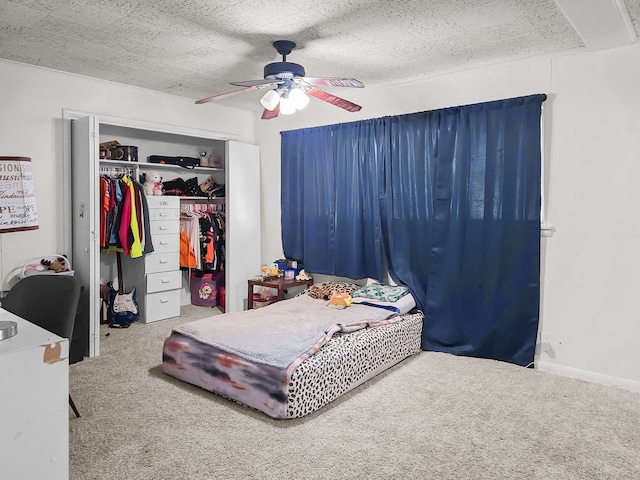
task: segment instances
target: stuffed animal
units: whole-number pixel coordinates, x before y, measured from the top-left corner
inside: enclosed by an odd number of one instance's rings
[[[310,280],[311,278],[305,271],[303,268],[298,274],[295,278],[298,280]]]
[[[150,170],[145,173],[145,181],[143,185],[146,196],[163,195],[163,189],[162,178],[157,171]]]
[[[347,308],[351,304],[352,298],[349,294],[345,293],[334,293],[327,304],[327,306],[334,308],[341,309]]]
[[[45,266],[50,270],[54,271],[56,273],[66,272],[70,270],[69,269],[66,259],[63,257],[59,257],[55,260],[43,259],[41,260],[41,264]]]

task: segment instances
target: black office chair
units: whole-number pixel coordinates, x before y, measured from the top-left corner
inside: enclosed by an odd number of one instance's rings
[[[7,294],[2,300],[1,305],[4,309],[24,319],[61,337],[67,338],[71,343],[81,289],[80,281],[74,276],[58,275],[33,275],[20,280]],[[69,403],[76,416],[81,417],[70,395],[69,396]]]

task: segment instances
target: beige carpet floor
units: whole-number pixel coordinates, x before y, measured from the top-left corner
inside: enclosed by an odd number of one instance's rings
[[[83,417],[70,416],[70,476],[71,480],[190,479],[492,479],[615,480],[640,479],[640,394],[563,377],[490,360],[461,357],[432,352],[419,353],[316,412],[302,419],[278,420],[167,376],[161,370],[162,342],[173,326],[218,311],[185,306],[181,317],[147,325],[133,324],[128,330],[102,328],[101,355],[70,366],[70,391]]]

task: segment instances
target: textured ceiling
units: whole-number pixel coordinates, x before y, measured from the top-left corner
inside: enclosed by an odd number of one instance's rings
[[[572,11],[583,13],[599,2],[623,11],[631,44],[640,28],[640,0],[394,0],[324,0],[317,2],[284,0],[0,0],[0,58],[137,86],[196,99],[238,88],[228,85],[230,81],[262,79],[264,64],[282,60],[271,44],[276,39],[290,39],[299,45],[286,59],[304,66],[309,77],[353,77],[372,87],[408,82],[477,65],[589,47],[588,32],[583,25],[599,24],[600,11],[587,12],[586,20],[573,17]],[[258,111],[259,91],[223,99],[220,103]],[[348,89],[322,88],[349,99]]]

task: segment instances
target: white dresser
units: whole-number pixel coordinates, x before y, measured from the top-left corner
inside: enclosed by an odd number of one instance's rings
[[[69,476],[68,446],[69,442],[69,406],[68,402],[69,382],[68,356],[69,341],[0,308],[0,321],[12,321],[17,323],[17,335],[0,340],[0,406],[2,410],[0,433],[0,479],[38,479],[67,480]]]
[[[180,300],[182,277],[179,263],[180,201],[179,197],[163,196],[147,196],[149,215],[150,227],[154,252],[146,255],[138,259],[123,258],[123,264],[126,259],[125,272],[125,284],[127,288],[136,287],[136,297],[140,310],[139,322],[148,323],[180,315]]]

